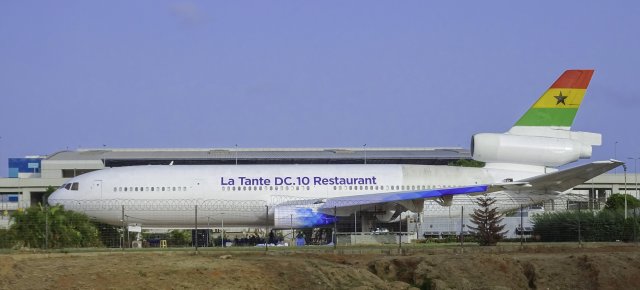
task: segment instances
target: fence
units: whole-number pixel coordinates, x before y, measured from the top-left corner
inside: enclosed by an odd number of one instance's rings
[[[465,196],[455,198],[452,206],[443,206],[432,200],[422,204],[400,202],[393,207],[370,200],[340,200],[329,202],[321,198],[302,198],[287,196],[273,196],[270,201],[198,200],[58,200],[65,208],[57,206],[41,206],[16,211],[9,217],[4,216],[2,220],[6,229],[0,229],[0,248],[24,247],[49,249],[54,248],[101,247],[116,248],[147,247],[191,247],[262,246],[323,245],[340,246],[371,244],[434,243],[474,241],[469,215],[478,208],[474,198]],[[577,200],[551,201],[534,205],[523,205],[520,200],[498,199],[496,204],[504,214],[503,221],[506,241],[525,242],[578,242],[637,241],[640,230],[637,211],[630,211],[626,220],[623,212],[585,210],[584,201]],[[551,215],[543,210],[551,203],[556,210]],[[405,212],[406,208],[418,213]]]

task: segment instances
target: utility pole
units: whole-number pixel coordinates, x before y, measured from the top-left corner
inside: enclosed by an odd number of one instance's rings
[[[523,246],[524,238],[524,234],[523,217],[523,207],[521,203],[520,208],[520,237],[521,247]]]
[[[49,232],[48,215],[49,211],[48,204],[45,204],[45,241],[45,250],[49,249],[48,248],[48,240]]]
[[[635,188],[635,197],[638,198],[638,188],[637,171],[637,162],[638,158],[631,157],[627,158],[630,159],[634,160],[634,170]]]
[[[614,147],[614,159],[617,160],[617,144],[620,142],[616,141],[615,140]],[[614,171],[614,173],[617,173],[617,168],[615,168]]]
[[[196,254],[198,251],[198,207],[196,203],[195,208],[195,248]]]
[[[461,247],[464,247],[464,206],[461,206],[461,220],[460,235]]]
[[[399,223],[398,240],[398,246],[399,252],[401,248],[402,232],[402,218],[400,213],[399,219]]]
[[[125,212],[124,205],[122,205],[121,208],[121,215],[122,227],[121,240],[120,238],[121,243],[121,247],[124,252],[124,242],[125,224]]]
[[[357,234],[357,212],[359,211],[355,210],[354,215],[354,235]]]
[[[268,215],[268,205],[266,205],[265,223],[265,252],[268,251],[268,241],[269,243],[267,236],[268,238],[268,224],[269,220]]]
[[[624,185],[625,189],[624,194],[624,215],[625,221],[626,221],[628,213],[627,212],[627,206],[628,208],[627,201],[627,193],[626,195],[627,189],[627,169],[626,164],[623,164],[624,176]]]
[[[221,247],[223,248],[225,247],[225,243],[224,238],[225,240],[224,229],[224,213],[221,213],[221,227],[222,232],[221,235],[222,233]]]
[[[366,143],[363,145],[364,157],[364,163],[366,166],[367,162],[367,153],[366,148],[367,144]]]
[[[334,206],[334,228],[333,235],[334,239],[333,240],[334,246],[334,250],[337,249],[337,206]]]

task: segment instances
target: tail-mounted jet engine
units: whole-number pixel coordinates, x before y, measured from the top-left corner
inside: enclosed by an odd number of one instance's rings
[[[553,137],[545,136],[517,135],[508,133],[501,134],[497,133],[484,133],[476,134],[472,137],[471,146],[471,153],[474,160],[490,163],[499,163],[522,164],[540,166],[556,167],[576,161],[579,159],[590,158],[592,153],[592,146],[596,146],[601,144],[601,138],[600,134],[584,132],[574,132],[566,131],[566,136]]]

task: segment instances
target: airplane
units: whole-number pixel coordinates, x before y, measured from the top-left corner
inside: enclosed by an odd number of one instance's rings
[[[601,134],[570,131],[594,70],[566,70],[516,123],[510,130],[504,133],[481,133],[473,135],[471,142],[472,159],[487,163],[481,168],[434,165],[372,164],[348,165],[149,165],[109,168],[84,174],[71,179],[49,196],[49,203],[62,205],[67,209],[79,211],[100,222],[115,225],[134,223],[149,228],[192,228],[196,222],[204,229],[213,215],[227,226],[268,226],[275,229],[322,227],[334,224],[336,220],[358,212],[382,222],[398,222],[402,213],[423,211],[426,200],[434,200],[445,206],[450,206],[455,196],[471,196],[487,194],[531,204],[564,196],[573,187],[623,164],[616,160],[598,161],[560,171],[557,167],[591,157],[592,147],[601,145]]]

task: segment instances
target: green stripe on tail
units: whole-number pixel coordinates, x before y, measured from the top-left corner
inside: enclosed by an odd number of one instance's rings
[[[550,126],[571,127],[576,114],[579,108],[531,108],[516,122],[515,126]]]

